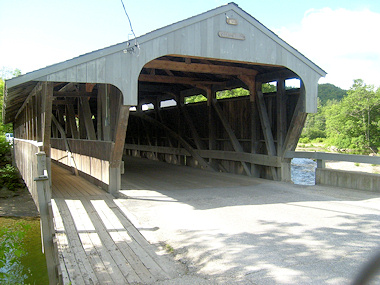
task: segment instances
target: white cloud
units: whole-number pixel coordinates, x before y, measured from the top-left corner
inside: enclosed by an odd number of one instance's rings
[[[380,14],[369,11],[371,10],[352,11],[344,9],[333,10],[330,8],[324,8],[319,10],[313,9],[306,12],[298,30],[290,30],[286,28],[282,28],[276,31],[278,35],[318,65],[329,74],[319,82],[329,82],[341,87],[348,89],[352,84],[354,79],[361,78],[368,84],[380,85],[380,39],[377,34],[380,27]]]

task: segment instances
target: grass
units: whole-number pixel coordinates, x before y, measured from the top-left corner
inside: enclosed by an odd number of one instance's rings
[[[165,246],[166,251],[170,253],[173,253],[174,251],[174,249],[171,245],[167,244]]]

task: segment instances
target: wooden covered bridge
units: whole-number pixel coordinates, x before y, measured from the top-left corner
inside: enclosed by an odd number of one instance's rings
[[[38,197],[34,179],[44,173],[37,169],[35,152],[46,153],[46,170],[54,186],[55,176],[60,174],[51,170],[52,162],[68,169],[116,196],[120,188],[121,175],[124,171],[123,156],[133,156],[204,169],[204,171],[225,172],[284,181],[290,180],[290,159],[285,157],[285,153],[295,149],[308,112],[316,112],[318,80],[325,72],[235,4],[231,3],[157,30],[135,39],[77,57],[6,81],[4,105],[4,123],[13,123],[15,140],[14,147],[16,162],[38,205]],[[241,87],[249,91],[243,96],[221,99],[224,90],[234,90]],[[190,103],[190,97],[203,94],[204,101]],[[266,82],[275,87],[268,94],[263,87]],[[294,79],[300,83],[296,86],[287,83]],[[47,195],[48,202],[52,192],[48,188]]]

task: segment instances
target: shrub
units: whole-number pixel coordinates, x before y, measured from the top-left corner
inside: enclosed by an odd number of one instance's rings
[[[311,140],[307,137],[304,137],[299,139],[299,143],[309,143],[310,141]]]
[[[4,165],[10,162],[10,152],[11,148],[10,144],[6,141],[5,136],[0,136],[0,166]]]
[[[0,185],[1,185],[12,191],[14,191],[24,186],[20,181],[19,173],[17,169],[9,164],[6,164],[5,167],[0,168]]]

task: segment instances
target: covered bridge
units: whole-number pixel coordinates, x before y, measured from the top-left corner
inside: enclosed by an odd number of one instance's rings
[[[15,140],[15,158],[25,180],[33,173],[33,166],[29,162],[38,147],[46,153],[48,172],[51,160],[63,165],[84,176],[93,183],[114,194],[120,189],[120,178],[123,171],[123,155],[166,161],[170,163],[201,168],[210,171],[220,171],[284,181],[290,180],[290,160],[284,157],[286,152],[295,149],[308,112],[316,112],[318,80],[325,72],[235,4],[231,3],[157,30],[132,40],[86,54],[6,81],[4,104],[4,123],[13,123]],[[243,88],[249,91],[243,96],[221,99],[220,91]],[[298,79],[300,84],[294,88],[286,88],[288,79]],[[189,96],[204,95],[204,101],[190,103]],[[276,87],[271,92],[264,92],[262,85],[269,82]]]

